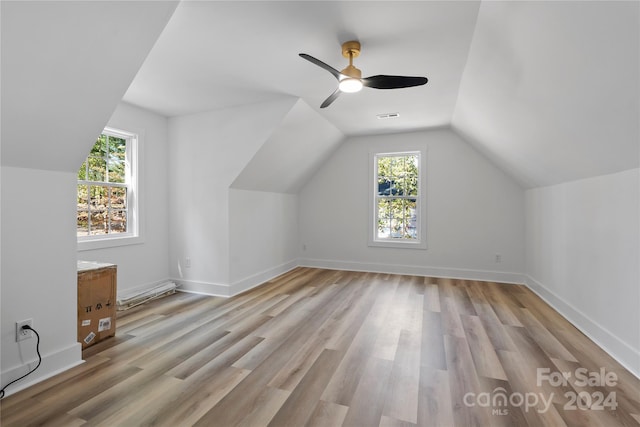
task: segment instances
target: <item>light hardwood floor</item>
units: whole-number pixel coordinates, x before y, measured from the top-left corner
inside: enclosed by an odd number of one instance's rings
[[[86,349],[84,364],[0,401],[2,426],[54,425],[63,426],[90,425],[119,426],[163,425],[168,426],[306,426],[543,426],[640,426],[640,382],[524,286],[483,282],[298,268],[262,286],[230,299],[179,293],[119,314],[116,337]],[[610,385],[580,384],[584,373],[595,381],[604,371]],[[571,373],[565,385],[543,379],[558,380],[562,373]],[[571,402],[580,393],[581,400]]]

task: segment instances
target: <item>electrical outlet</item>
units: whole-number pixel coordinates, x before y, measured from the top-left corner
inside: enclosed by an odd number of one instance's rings
[[[191,258],[189,257],[185,257],[185,268],[191,268]]]
[[[33,321],[32,319],[29,319],[25,320],[16,322],[16,342],[19,342],[33,337],[33,335],[31,331],[27,329],[23,329],[23,326],[32,326]]]
[[[496,253],[495,256],[495,262],[497,263],[501,263],[502,259],[502,255],[498,253]]]

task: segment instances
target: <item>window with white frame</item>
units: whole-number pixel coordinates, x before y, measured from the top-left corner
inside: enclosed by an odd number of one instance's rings
[[[373,168],[372,217],[369,244],[375,246],[426,248],[426,244],[424,236],[425,227],[424,214],[425,206],[423,194],[422,164],[423,158],[422,152],[418,151],[391,153],[376,153],[372,155]]]
[[[79,242],[137,236],[136,211],[136,166],[137,136],[131,133],[110,128],[106,128],[99,137],[78,172],[77,199],[77,234]]]

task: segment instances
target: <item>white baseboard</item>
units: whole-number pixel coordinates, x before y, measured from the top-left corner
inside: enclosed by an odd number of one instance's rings
[[[82,356],[82,348],[80,343],[75,343],[65,348],[49,354],[42,355],[42,363],[38,369],[28,376],[8,387],[5,391],[5,396],[8,396],[45,380],[74,367],[83,363]],[[37,364],[37,358],[23,365],[8,369],[1,374],[2,382],[3,387],[15,379],[25,374]]]
[[[231,296],[230,291],[230,286],[227,284],[222,284],[207,282],[203,282],[191,280],[177,279],[170,279],[178,285],[177,291],[191,293],[223,297],[227,297]]]
[[[504,283],[525,284],[523,275],[519,273],[451,268],[430,267],[389,264],[379,264],[360,262],[312,259],[295,259],[229,284],[204,282],[174,278],[170,279],[178,285],[177,291],[224,297],[230,297],[260,285],[299,266],[337,270],[387,273],[472,280],[489,281]]]
[[[230,287],[231,292],[230,296],[236,295],[250,289],[260,285],[299,266],[299,261],[296,259],[268,269],[232,283]]]
[[[399,274],[434,277],[471,280],[488,281],[504,283],[521,284],[525,284],[523,275],[519,273],[452,268],[406,265],[369,263],[364,262],[344,261],[317,259],[302,259],[298,261],[300,266],[338,270],[372,272],[394,274]]]
[[[545,286],[526,274],[526,286],[534,292],[583,333],[612,357],[637,377],[640,378],[640,351],[632,347],[613,333],[593,320]]]
[[[230,284],[224,284],[178,279],[172,279],[178,286],[178,291],[184,292],[223,297],[229,297],[234,296],[260,285],[299,266],[298,260],[296,259],[268,269],[245,278],[241,279]]]

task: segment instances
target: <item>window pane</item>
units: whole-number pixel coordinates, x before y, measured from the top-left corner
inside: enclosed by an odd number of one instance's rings
[[[77,236],[84,236],[88,234],[88,213],[85,209],[85,211],[78,210],[77,213]]]
[[[378,180],[378,195],[381,196],[387,196],[391,194],[391,191],[392,183],[390,179],[384,177],[380,177]]]
[[[388,237],[395,239],[403,238],[402,237],[402,222],[400,218],[392,218],[391,221],[390,233]]]
[[[404,175],[405,169],[405,163],[404,161],[405,157],[392,157],[391,160],[391,174],[394,178],[399,177]]]
[[[403,199],[394,199],[390,201],[391,209],[391,221],[390,238],[402,238],[404,233],[404,222]]]
[[[127,189],[118,187],[111,187],[110,201],[110,205],[111,209],[116,209],[121,210],[127,208],[126,204],[127,194],[126,196]]]
[[[105,158],[106,157],[107,149],[107,136],[103,134],[101,134],[98,138],[92,149],[89,156]]]
[[[90,192],[90,207],[92,211],[106,210],[108,206],[109,187],[103,186],[90,186],[89,190]]]
[[[406,180],[406,186],[405,195],[410,196],[417,196],[418,194],[418,179],[416,175],[415,175],[407,177]]]
[[[383,177],[390,177],[391,175],[391,157],[378,157],[377,160],[377,170],[378,176]]]
[[[86,180],[87,173],[86,171],[87,161],[85,160],[82,164],[78,171],[78,180]]]
[[[377,238],[385,238],[389,237],[390,231],[390,213],[391,201],[383,199],[378,199],[378,205],[377,228]]]
[[[107,230],[107,216],[106,211],[93,211],[92,209],[90,217],[91,221],[90,235],[102,235],[106,234]]]
[[[405,233],[405,238],[412,239],[417,239],[417,208],[416,199],[406,199],[405,202],[404,210]]]
[[[88,235],[88,187],[85,185],[78,185],[77,196],[77,235]]]
[[[127,231],[127,212],[123,210],[112,210],[110,214],[110,233],[123,233]]]
[[[105,181],[106,175],[106,161],[104,158],[94,157],[90,157],[87,159],[88,161],[89,168],[88,173],[88,180],[95,181]]]
[[[108,164],[109,171],[108,174],[109,182],[118,183],[125,183],[125,165],[123,160],[115,159],[110,157]]]
[[[391,204],[390,200],[386,199],[378,199],[378,218],[383,219],[388,219],[390,216],[390,208]]]
[[[121,138],[109,137],[109,154],[108,158],[109,178],[109,182],[125,183],[125,174],[126,140]]]
[[[109,136],[109,151],[112,153],[121,153],[123,154],[123,156],[126,151],[126,139],[116,137],[112,136]]]
[[[88,187],[85,185],[78,185],[77,188],[77,208],[80,210],[87,210],[88,206],[87,207],[88,199]]]
[[[404,175],[399,177],[395,178],[395,184],[396,190],[395,195],[405,195],[406,193],[407,184],[406,182],[407,180]]]

